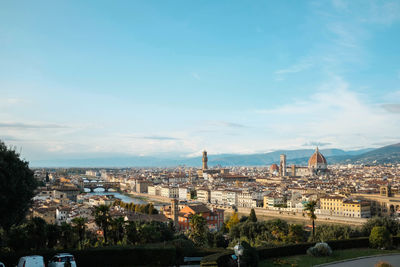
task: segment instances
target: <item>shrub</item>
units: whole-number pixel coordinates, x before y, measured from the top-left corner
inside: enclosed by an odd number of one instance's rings
[[[246,241],[242,241],[241,243],[244,249],[243,256],[240,257],[240,261],[246,263],[246,266],[250,266],[248,267],[254,266],[254,267],[258,266],[259,257],[258,255],[258,251],[247,243]]]
[[[362,231],[365,236],[369,236],[371,233],[372,229],[376,226],[381,226],[386,227],[387,230],[394,236],[398,234],[400,226],[399,222],[397,221],[393,218],[388,217],[384,216],[386,217],[375,217],[368,219],[368,220],[364,225],[363,224]]]
[[[283,257],[287,256],[294,255],[306,254],[307,249],[314,245],[315,243],[308,242],[310,243],[301,243],[288,245],[284,246],[268,247],[258,247],[257,250],[258,250],[260,259],[274,258],[279,257]],[[327,242],[330,247],[334,250],[338,249],[361,248],[369,248],[369,240],[367,236],[362,238],[356,238],[345,240],[335,240]],[[398,238],[398,242],[400,245],[400,238]],[[397,241],[397,236],[393,238]]]
[[[202,267],[209,266],[214,266],[212,267],[219,266],[236,266],[236,262],[232,259],[233,251],[225,251],[227,252],[223,252],[210,255],[203,257],[200,264],[201,264]]]
[[[335,225],[323,225],[316,227],[315,236],[316,241],[325,242],[328,240],[344,240],[352,238],[361,236],[360,232],[357,228],[353,228],[349,226]]]
[[[194,243],[190,240],[185,239],[181,238],[182,239],[178,239],[171,241],[171,244],[175,247],[176,251],[176,255],[177,261],[183,261],[184,256],[190,256],[194,253],[195,249]]]
[[[377,267],[393,267],[390,263],[386,262],[379,262],[374,266]]]
[[[372,230],[369,238],[370,246],[376,248],[383,248],[387,249],[391,247],[392,243],[392,238],[389,232],[386,227],[380,226],[375,226]]]
[[[317,243],[314,247],[310,247],[307,251],[307,254],[313,256],[319,256],[317,257],[324,256],[329,256],[332,254],[332,250],[328,244],[326,243]]]

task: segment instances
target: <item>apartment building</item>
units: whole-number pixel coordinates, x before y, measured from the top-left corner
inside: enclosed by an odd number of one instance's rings
[[[210,203],[211,198],[211,194],[209,189],[206,188],[196,189],[197,195],[197,200],[204,203]]]

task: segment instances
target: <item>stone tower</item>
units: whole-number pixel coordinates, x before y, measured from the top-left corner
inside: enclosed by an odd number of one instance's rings
[[[202,163],[202,168],[203,170],[207,170],[208,168],[207,161],[208,163],[207,151],[204,150],[203,152]]]
[[[282,176],[286,176],[286,156],[285,154],[281,154],[280,157],[280,169],[279,169],[281,177]]]
[[[171,213],[173,220],[173,221],[176,231],[180,230],[179,229],[178,217],[179,215],[178,200],[176,199],[172,199],[171,202]]]

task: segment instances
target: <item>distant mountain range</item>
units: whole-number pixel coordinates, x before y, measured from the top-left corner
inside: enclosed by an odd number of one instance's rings
[[[165,167],[180,166],[184,165],[197,167],[201,166],[201,157],[193,157],[189,158],[183,157],[170,159],[170,158],[151,157],[129,156],[124,157],[111,157],[80,159],[64,159],[52,160],[30,161],[31,167]],[[253,154],[230,154],[208,155],[208,162],[209,166],[264,166],[279,162],[279,158],[281,154],[286,154],[288,164],[307,165],[309,157],[314,153],[315,149],[302,149],[298,150],[281,150],[267,153]],[[400,143],[376,149],[369,148],[360,150],[346,151],[339,149],[321,149],[320,152],[324,155],[327,160],[328,164],[344,163],[363,164],[371,164],[400,163]]]

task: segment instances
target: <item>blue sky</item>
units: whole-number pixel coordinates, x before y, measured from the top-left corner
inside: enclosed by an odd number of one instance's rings
[[[400,142],[400,1],[150,1],[9,1],[0,4],[0,138],[10,145],[16,146],[28,160],[113,155],[198,155],[205,148],[210,154],[265,152],[278,149],[310,148],[318,144],[323,148],[353,149],[378,146]]]

